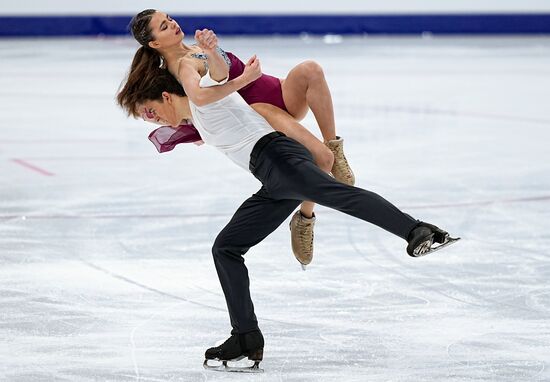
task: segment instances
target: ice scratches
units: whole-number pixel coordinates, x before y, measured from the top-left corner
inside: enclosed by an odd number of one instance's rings
[[[350,332],[338,331],[320,333],[319,337],[329,344],[338,349],[338,353],[344,358],[342,362],[351,361],[355,363],[360,362],[367,363],[373,360],[380,360],[389,359],[395,355],[393,350],[387,344],[387,340],[382,339],[381,335],[373,331],[365,331],[359,335],[357,331]]]
[[[542,373],[545,369],[545,362],[539,360],[528,352],[521,349],[521,343],[526,339],[514,336],[512,333],[488,333],[478,336],[474,336],[466,338],[448,345],[447,352],[450,359],[468,368],[471,372],[475,372],[494,375],[499,380],[532,380]]]
[[[350,243],[357,253],[361,255],[363,259],[387,271],[398,275],[414,284],[421,286],[425,290],[435,293],[449,299],[472,306],[483,308],[488,304],[510,310],[516,310],[533,313],[539,313],[531,307],[506,302],[486,297],[478,293],[474,293],[464,287],[462,287],[455,283],[451,282],[446,278],[438,274],[434,274],[427,269],[423,269],[422,274],[429,277],[430,280],[436,280],[442,284],[438,285],[445,285],[449,287],[445,288],[436,288],[425,283],[393,268],[377,263],[363,253],[354,240],[350,227],[348,226],[348,235]],[[397,256],[391,256],[391,252],[379,241],[373,237],[371,241],[379,251],[387,254],[388,259],[403,266],[401,268],[406,269],[408,265]],[[444,292],[443,290],[458,292],[458,296],[453,296],[448,292]],[[439,256],[442,254],[433,254],[433,256]],[[466,243],[461,244],[466,246]]]
[[[6,289],[1,289],[0,292],[0,301],[3,301],[7,299],[15,298],[16,300],[19,298],[27,297],[29,293],[16,290]]]
[[[389,293],[380,294],[377,301],[373,298],[369,298],[369,305],[372,306],[378,304],[384,307],[410,306],[421,305],[425,306],[430,305],[430,300],[426,298],[405,293],[397,293],[387,292]]]
[[[148,291],[168,298],[185,302],[208,309],[226,313],[226,310],[212,305],[202,303],[183,297],[179,296],[148,286],[144,284],[108,270],[86,260],[79,258],[80,261],[89,267],[106,274],[114,278]],[[303,327],[312,327],[309,325],[300,323],[283,321],[262,317],[257,317],[261,320],[281,324],[287,326],[294,327],[298,326]]]
[[[106,274],[114,278],[148,291],[168,298],[186,302],[195,305],[208,309],[225,312],[225,310],[211,305],[205,304],[179,296],[168,293],[152,287],[148,286],[137,281],[131,279],[119,274],[113,272],[81,258],[79,258],[80,261],[89,267]]]
[[[217,297],[221,297],[222,295],[221,293],[215,292],[214,291],[200,286],[193,283],[193,287],[199,290],[204,293],[212,295]],[[129,248],[128,245],[119,240],[118,244],[126,253],[136,252]],[[153,253],[154,248],[148,251],[150,252],[148,253]],[[157,251],[158,253],[158,248]]]
[[[12,318],[8,320],[4,320],[2,315],[0,315],[0,330],[6,330],[12,333],[21,335],[44,336],[70,337],[78,334],[82,329],[83,323],[93,323],[94,321],[88,313],[73,308],[57,296],[35,295],[31,293],[12,290],[0,290],[0,304],[4,316]]]
[[[184,302],[182,301],[167,307],[167,308],[157,311],[148,318],[144,320],[132,329],[130,336],[130,342],[132,347],[131,350],[131,355],[134,368],[135,375],[136,377],[136,381],[141,381],[147,379],[143,379],[140,375],[139,368],[137,360],[136,351],[135,335],[137,330],[140,329],[159,316],[160,316],[167,312],[172,310],[181,305]]]
[[[550,314],[550,288],[542,288],[528,293],[525,297],[526,305],[535,309],[539,311],[544,311]]]
[[[379,268],[382,268],[386,272],[395,274],[414,284],[422,286],[424,290],[428,290],[435,293],[443,296],[446,298],[465,304],[479,307],[483,307],[485,305],[473,302],[460,298],[452,296],[438,289],[436,289],[416,279],[410,277],[404,273],[399,271],[392,267],[382,265],[374,261],[361,250],[356,243],[353,237],[350,226],[347,226],[348,240],[355,251],[357,253],[366,261],[374,265]],[[379,242],[377,246],[380,251],[389,255],[389,251]],[[423,298],[415,296],[416,298],[423,299]],[[406,251],[403,248],[403,253]],[[394,261],[399,262],[393,258]]]

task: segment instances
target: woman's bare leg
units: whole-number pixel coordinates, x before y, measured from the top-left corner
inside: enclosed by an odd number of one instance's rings
[[[272,105],[263,103],[258,103],[251,105],[259,114],[263,116],[272,127],[276,130],[282,132],[289,137],[294,139],[302,144],[311,152],[318,167],[327,173],[331,171],[334,159],[332,152],[316,137],[298,122],[290,115],[284,111]],[[313,216],[314,203],[310,202],[303,202],[301,206],[301,212],[305,217],[310,218]]]
[[[322,69],[320,65],[313,61],[305,61],[292,69],[289,73],[286,79],[282,80],[282,91],[285,104],[289,112],[295,119],[300,120],[306,115],[308,108],[312,110],[324,139],[325,143],[333,153],[334,157],[334,164],[331,170],[334,177],[341,182],[351,185],[355,184],[355,177],[345,156],[343,146],[344,143],[342,138],[336,136],[334,114],[331,94]]]
[[[299,121],[304,118],[307,113],[308,108],[312,110],[317,122],[322,135],[325,142],[336,139],[334,111],[330,90],[326,81],[322,67],[314,61],[308,60],[294,67],[288,74],[286,79],[282,80],[282,91],[285,104],[289,112],[295,119]]]

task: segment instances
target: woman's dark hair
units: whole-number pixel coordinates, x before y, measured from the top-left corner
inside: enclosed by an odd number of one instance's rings
[[[148,46],[148,43],[153,40],[153,37],[151,29],[149,25],[153,14],[157,11],[154,9],[146,9],[135,15],[132,19],[129,25],[129,28],[133,36],[140,45],[144,46]]]
[[[171,75],[167,69],[157,68],[151,72],[144,78],[137,78],[130,73],[124,86],[117,96],[117,102],[128,114],[137,117],[141,114],[136,107],[148,101],[158,101],[162,102],[162,93],[165,91],[183,97],[187,95],[180,83]]]
[[[175,91],[171,91],[167,88],[162,90],[158,93],[158,97],[148,97],[143,98],[145,94],[150,94],[144,84],[153,84],[154,77],[167,74],[171,77],[168,72],[160,68],[162,65],[162,59],[158,52],[149,46],[149,42],[153,41],[154,37],[149,24],[156,10],[152,9],[146,9],[134,16],[131,21],[129,27],[133,36],[141,46],[135,54],[126,81],[117,95],[117,103],[130,115],[135,117],[139,115],[135,109],[136,106],[146,100],[150,100],[161,99],[162,91],[166,91],[180,95],[185,95],[183,89],[173,77],[172,78],[181,89],[182,94]],[[136,101],[139,95],[141,102]]]

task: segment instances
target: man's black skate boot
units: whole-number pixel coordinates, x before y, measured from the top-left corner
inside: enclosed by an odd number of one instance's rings
[[[262,333],[258,331],[251,332],[239,335],[241,347],[243,349],[243,353],[251,360],[256,361],[262,361],[263,357],[264,339]]]
[[[224,371],[257,372],[264,371],[258,367],[263,358],[264,337],[260,331],[254,331],[243,334],[234,334],[229,338],[220,346],[210,348],[206,350],[205,355],[204,367],[211,370]],[[238,361],[244,358],[247,358],[255,363],[251,366],[247,367],[232,367],[227,364],[228,361]],[[214,366],[208,364],[208,360],[222,361],[221,365]]]
[[[207,359],[224,361],[222,360],[230,360],[235,359],[242,355],[242,352],[240,344],[239,335],[237,334],[232,334],[224,343],[219,346],[210,348],[206,350],[205,355],[206,360]]]
[[[410,256],[414,257],[418,257],[423,255],[427,253],[431,247],[434,239],[434,235],[433,231],[429,228],[421,225],[417,225],[408,235],[408,241],[407,252]]]
[[[408,240],[407,252],[410,256],[415,257],[423,256],[440,249],[459,240],[461,238],[451,238],[447,232],[431,224],[423,222],[419,222],[415,228],[409,233]],[[440,244],[435,247],[431,246],[435,243]]]
[[[445,231],[434,225],[424,222],[420,222],[418,226],[430,228],[434,234],[434,242],[442,244],[446,242],[446,241],[449,236],[448,232]]]

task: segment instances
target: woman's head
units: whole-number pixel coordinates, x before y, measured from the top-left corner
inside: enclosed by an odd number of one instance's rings
[[[147,9],[135,15],[130,24],[130,29],[133,36],[139,44],[146,48],[159,49],[163,49],[175,45],[180,44],[184,36],[183,32],[175,20],[165,13],[152,9]]]
[[[137,51],[132,62],[129,73],[117,96],[117,102],[129,115],[140,116],[145,102],[163,103],[166,94],[174,94],[180,96],[186,96],[181,86],[166,70],[161,68],[162,60],[159,51],[170,46],[181,44],[183,33],[176,22],[166,14],[152,9],[147,9],[135,15],[129,26],[132,34],[141,46]],[[158,109],[165,109],[162,104]],[[167,122],[167,118],[162,118]]]

